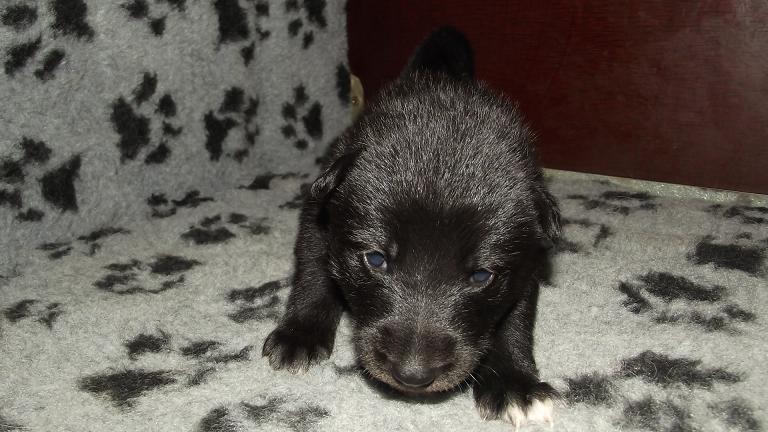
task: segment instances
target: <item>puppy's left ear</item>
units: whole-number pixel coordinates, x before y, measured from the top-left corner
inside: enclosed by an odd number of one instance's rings
[[[542,188],[537,191],[536,204],[539,222],[541,228],[544,236],[541,240],[547,249],[552,248],[559,237],[561,232],[561,219],[559,207],[554,197],[546,190]]]
[[[343,181],[347,173],[360,152],[356,152],[343,155],[334,161],[315,181],[312,185],[310,191],[310,197],[315,200],[321,203],[326,203],[334,191]]]

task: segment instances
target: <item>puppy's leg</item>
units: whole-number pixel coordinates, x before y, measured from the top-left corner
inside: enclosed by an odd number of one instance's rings
[[[557,396],[557,392],[548,384],[539,380],[538,373],[533,355],[533,330],[538,292],[538,283],[532,280],[528,296],[520,301],[510,313],[496,333],[491,350],[473,374],[477,380],[473,388],[476,405],[482,417],[486,419],[500,419],[511,422],[516,428],[529,421],[537,423],[553,423],[553,401]]]
[[[336,331],[342,311],[342,303],[337,290],[329,275],[327,267],[327,251],[328,245],[326,235],[319,226],[317,220],[317,210],[313,203],[308,203],[302,211],[295,250],[296,260],[296,269],[293,280],[293,286],[287,301],[286,310],[277,327],[266,339],[261,354],[268,357],[270,365],[276,369],[285,368],[293,372],[307,369],[312,365],[328,358],[333,348]]]

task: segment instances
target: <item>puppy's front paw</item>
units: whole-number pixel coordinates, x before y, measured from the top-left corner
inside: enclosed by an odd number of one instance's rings
[[[475,385],[474,394],[476,405],[481,417],[487,420],[499,419],[509,422],[514,425],[516,429],[527,423],[540,423],[553,424],[554,401],[557,397],[557,392],[548,384],[542,381],[526,388],[516,385],[509,385],[505,386],[503,380],[494,382],[487,382]]]
[[[285,325],[281,324],[274,330],[270,334],[265,340],[262,351],[262,356],[268,357],[269,363],[275,369],[286,369],[294,373],[308,370],[310,366],[329,358],[333,345],[333,333],[302,325]]]

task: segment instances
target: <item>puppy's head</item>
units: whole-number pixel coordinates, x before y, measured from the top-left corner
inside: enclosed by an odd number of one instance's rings
[[[530,148],[531,134],[523,125],[514,106],[471,79],[471,70],[451,62],[442,47],[469,46],[459,32],[442,29],[421,46],[400,79],[382,91],[378,99],[334,147],[331,164],[313,185],[311,196],[320,208],[319,221],[329,234],[329,269],[342,292],[355,325],[355,345],[360,362],[372,376],[404,392],[446,391],[470,379],[470,374],[490,348],[492,336],[509,310],[521,299],[533,294],[532,275],[544,257],[546,246],[559,232],[558,208],[545,189]],[[423,58],[435,60],[432,70],[421,62]],[[471,60],[471,52],[458,58]],[[457,39],[446,45],[446,38]]]

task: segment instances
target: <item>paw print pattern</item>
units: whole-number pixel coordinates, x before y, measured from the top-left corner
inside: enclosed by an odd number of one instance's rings
[[[768,224],[768,207],[762,206],[751,206],[741,205],[725,206],[721,204],[715,204],[707,207],[706,211],[725,219],[734,219],[746,225],[761,225]]]
[[[213,340],[206,340],[184,341],[175,347],[174,338],[168,333],[158,328],[157,333],[141,333],[124,343],[129,358],[134,361],[139,360],[143,355],[162,352],[180,356],[182,359],[195,361],[186,374],[186,381],[189,386],[200,385],[209,375],[214,372],[218,364],[249,360],[252,347],[248,346],[233,350],[227,349],[224,343]]]
[[[253,235],[262,235],[270,233],[270,228],[266,223],[267,218],[262,217],[249,220],[246,215],[238,213],[230,213],[226,220],[223,220],[221,215],[217,215],[203,218],[197,226],[193,226],[187,231],[181,234],[181,238],[197,245],[206,245],[224,243],[237,236],[232,232],[225,225],[235,226],[240,228]]]
[[[247,185],[240,185],[238,189],[245,189],[253,191],[264,190],[269,190],[270,188],[271,181],[276,178],[280,179],[295,178],[305,179],[309,177],[308,173],[301,174],[293,172],[278,174],[268,172],[264,174],[257,175],[251,183]],[[305,199],[313,182],[305,182],[300,185],[299,191],[291,200],[279,205],[279,208],[284,209],[289,209],[293,210],[301,208]]]
[[[207,432],[230,430],[250,430],[254,427],[266,425],[265,429],[270,430],[276,429],[297,432],[305,432],[315,430],[317,424],[324,418],[329,416],[330,412],[321,406],[313,403],[297,401],[292,401],[283,396],[274,396],[268,398],[264,401],[256,403],[242,402],[238,404],[223,405],[212,410],[199,421],[197,430]]]
[[[279,205],[279,208],[282,209],[297,210],[301,208],[310,192],[312,182],[304,182],[299,187],[299,192],[290,200],[284,203]]]
[[[621,429],[625,428],[654,431],[693,431],[698,430],[691,424],[690,420],[693,416],[684,404],[676,402],[672,400],[659,400],[650,394],[638,399],[630,399],[625,402],[621,417],[615,421],[615,425]]]
[[[38,222],[46,215],[40,208],[28,207],[23,210],[26,201],[21,187],[28,179],[40,184],[40,192],[43,199],[53,206],[62,211],[77,211],[77,201],[75,185],[75,180],[78,176],[80,167],[80,156],[76,155],[58,167],[44,171],[52,155],[52,151],[45,142],[23,137],[10,154],[0,156],[0,208],[7,208],[18,212],[14,218],[19,222]]]
[[[147,203],[150,208],[150,216],[153,218],[164,218],[172,216],[176,214],[179,208],[195,208],[205,202],[210,202],[214,201],[212,197],[202,196],[199,190],[188,191],[180,200],[168,199],[163,193],[153,194],[147,199]]]
[[[281,133],[285,138],[294,140],[294,145],[297,149],[302,150],[309,148],[309,139],[315,142],[321,141],[323,135],[322,106],[319,102],[310,103],[309,98],[303,85],[298,85],[294,90],[294,95],[293,100],[284,103],[281,112],[284,123],[281,129]]]
[[[626,216],[637,211],[653,211],[658,208],[658,204],[654,202],[656,197],[645,192],[631,192],[616,190],[602,192],[598,197],[591,197],[579,194],[568,195],[566,198],[572,200],[580,201],[585,210],[596,210],[609,213],[614,213]]]
[[[701,360],[685,357],[671,357],[662,353],[648,350],[621,360],[617,369],[612,372],[592,372],[573,377],[566,378],[567,389],[563,393],[563,398],[570,405],[585,405],[608,408],[623,405],[612,422],[617,426],[650,431],[691,431],[698,430],[691,422],[691,410],[697,408],[698,400],[691,400],[688,393],[692,389],[710,390],[716,385],[732,385],[740,382],[744,379],[743,375],[720,367],[705,366]],[[641,395],[637,397],[627,397],[619,393],[625,380],[639,379],[657,388],[652,395]],[[735,405],[742,409],[743,419],[754,420],[751,407],[742,400],[734,404],[734,399],[717,404],[709,404],[710,410],[723,414]],[[725,422],[731,424],[730,419],[726,418]]]
[[[747,232],[736,235],[731,241],[722,241],[711,235],[704,236],[694,247],[687,257],[690,262],[699,265],[713,265],[718,269],[736,270],[758,277],[765,273],[765,261],[768,254],[768,238],[761,241],[755,241],[751,233]]]
[[[174,390],[180,390],[202,384],[212,376],[221,366],[235,362],[246,362],[250,360],[253,347],[249,345],[238,348],[229,348],[222,342],[214,340],[184,340],[180,337],[175,337],[159,328],[156,332],[141,333],[123,343],[132,365],[118,372],[112,370],[79,378],[78,388],[106,400],[116,407],[122,409],[129,409],[137,404],[141,396],[154,390],[167,387]],[[176,357],[172,363],[180,365],[174,370],[148,370],[140,366],[145,358],[155,353],[162,353]]]
[[[708,332],[719,331],[736,331],[738,323],[747,323],[755,320],[755,314],[733,303],[726,302],[728,291],[725,287],[718,285],[709,286],[692,281],[682,276],[661,272],[651,272],[637,277],[637,281],[625,281],[620,283],[617,290],[625,296],[622,305],[632,313],[650,317],[653,322],[660,324],[679,324],[684,323],[697,326]]]
[[[49,45],[51,41],[64,37],[82,42],[91,42],[95,34],[87,19],[88,7],[84,0],[52,0],[46,3],[47,8],[42,10],[37,7],[44,2],[37,2],[33,5],[13,2],[5,2],[0,8],[0,23],[10,28],[19,35],[20,41],[6,49],[4,67],[5,74],[11,78],[22,72],[28,64],[36,59],[42,46]],[[67,53],[61,48],[51,48],[39,60],[38,67],[33,73],[35,77],[42,81],[47,81],[54,78],[56,71],[63,63]],[[46,30],[34,25],[39,22],[50,23]],[[50,19],[41,19],[40,15],[46,12],[51,14]]]
[[[119,234],[130,234],[130,231],[124,229],[119,227],[106,227],[94,231],[88,234],[77,237],[76,241],[49,242],[41,244],[37,249],[44,252],[50,260],[56,260],[69,255],[76,250],[80,251],[82,255],[89,256],[94,256],[101,248],[101,240],[108,237]]]
[[[588,219],[576,219],[562,218],[563,234],[557,241],[555,245],[555,252],[579,253],[589,249],[594,249],[600,246],[603,242],[615,233],[605,224],[594,222]]]
[[[639,378],[647,382],[664,388],[681,387],[711,389],[715,383],[735,384],[742,381],[743,377],[739,374],[719,367],[708,367],[703,365],[701,360],[682,357],[671,357],[665,354],[652,351],[645,351],[632,357],[623,359],[616,376],[627,379]]]
[[[156,294],[181,287],[185,281],[184,273],[202,264],[196,260],[174,255],[161,255],[156,257],[151,261],[146,263],[136,259],[125,262],[116,262],[108,265],[104,268],[110,272],[92,284],[97,289],[120,295],[143,294]]]
[[[120,97],[112,103],[110,119],[114,130],[120,136],[116,145],[120,153],[122,163],[134,160],[138,157],[145,147],[155,147],[144,155],[144,164],[163,164],[171,156],[171,149],[168,144],[177,138],[183,131],[182,127],[174,125],[170,120],[177,115],[177,106],[172,96],[168,92],[157,99],[154,104],[154,109],[143,109],[149,111],[154,118],[154,135],[160,135],[155,140],[157,144],[152,144],[153,126],[152,118],[139,112],[143,104],[150,101],[156,93],[158,81],[156,74],[144,72],[141,83],[133,90],[132,102],[127,101],[124,97]]]
[[[4,315],[9,322],[14,323],[24,319],[32,319],[41,324],[45,325],[48,329],[52,329],[55,321],[63,312],[62,308],[60,303],[45,303],[41,301],[33,299],[27,299],[18,302],[4,310]]]
[[[46,167],[52,152],[44,142],[24,137],[18,145],[21,155],[12,154],[0,157],[0,208],[9,208],[18,212],[15,219],[21,222],[38,222],[46,215],[42,210],[30,207],[23,211],[25,199],[20,186],[26,182],[29,178],[33,178],[39,185],[42,199],[55,208],[61,211],[78,211],[76,186],[75,181],[78,177],[81,164],[80,155],[76,155],[58,166],[43,172]]]
[[[592,372],[573,377],[565,378],[568,388],[563,394],[563,399],[571,405],[578,404],[585,404],[593,406],[611,406],[614,402],[614,395],[616,386],[610,376],[602,373]]]
[[[126,410],[132,408],[136,402],[136,399],[153,390],[168,386],[177,383],[177,378],[174,372],[169,370],[156,370],[150,371],[140,368],[123,370],[119,372],[107,372],[92,375],[81,378],[78,383],[79,389],[109,400],[115,407]]]
[[[275,321],[279,319],[279,315],[280,300],[277,293],[287,288],[287,284],[283,281],[278,280],[265,283],[257,287],[250,287],[231,290],[227,295],[227,301],[236,307],[236,310],[228,315],[231,320],[240,324],[250,321],[256,321],[271,320]]]
[[[327,21],[325,15],[326,0],[287,0],[285,3],[286,12],[294,18],[287,23],[287,29],[289,36],[293,39],[297,38],[301,33],[301,44],[303,49],[307,49],[313,44],[315,35],[314,30],[324,30],[327,26]]]
[[[268,172],[264,174],[257,175],[251,183],[247,185],[242,185],[238,187],[241,189],[245,189],[254,191],[261,190],[266,190],[270,189],[271,181],[276,178],[280,179],[297,178],[307,178],[309,175],[305,173],[303,174],[299,174],[294,172],[290,172],[279,174]]]
[[[261,43],[271,35],[271,31],[264,28],[264,23],[270,14],[270,4],[265,0],[249,0],[243,8],[238,0],[216,0],[212,3],[218,15],[219,45],[232,44],[240,45],[240,54],[246,67],[253,61],[257,44]],[[249,25],[249,15],[251,23]]]
[[[242,88],[232,87],[226,91],[222,102],[217,111],[211,110],[204,116],[204,123],[206,131],[206,138],[205,147],[212,161],[218,161],[224,155],[241,163],[249,155],[250,149],[255,145],[256,139],[260,133],[259,127],[255,120],[258,113],[259,105],[258,98],[247,96]],[[238,130],[241,140],[227,139],[233,129]],[[230,145],[226,146],[228,140]]]
[[[154,5],[150,6],[149,0],[132,0],[121,5],[131,19],[142,21],[146,21],[148,28],[154,36],[162,37],[166,27],[166,19],[170,12],[185,12],[186,4],[186,0],[155,0]]]
[[[755,410],[751,403],[740,397],[737,397],[720,402],[709,404],[709,410],[719,417],[724,425],[732,429],[747,432],[754,432],[762,430],[761,424],[755,414]]]

